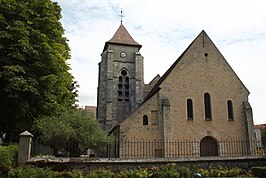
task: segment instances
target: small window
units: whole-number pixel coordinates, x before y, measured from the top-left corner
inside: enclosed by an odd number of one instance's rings
[[[129,91],[129,85],[125,85],[125,90]]]
[[[122,76],[119,76],[119,83],[122,83]]]
[[[233,104],[231,100],[228,100],[227,103],[228,118],[230,120],[234,120],[233,106]]]
[[[129,77],[126,77],[125,79],[125,83],[128,84],[129,84]]]
[[[187,102],[187,116],[188,120],[193,120],[193,104],[192,99],[188,99]]]
[[[204,96],[204,100],[205,114],[205,120],[212,120],[211,104],[211,98],[209,93],[205,93]]]
[[[145,115],[143,117],[143,125],[148,125],[148,117],[149,116]]]
[[[129,98],[129,92],[126,91],[125,93],[125,97],[128,98]]]
[[[118,101],[122,101],[123,96],[122,95],[122,91],[118,91]]]
[[[122,87],[123,85],[122,84],[118,84],[118,90],[120,91],[124,88]]]

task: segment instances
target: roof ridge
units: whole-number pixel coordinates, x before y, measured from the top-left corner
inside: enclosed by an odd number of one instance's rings
[[[170,67],[157,82],[154,86],[146,96],[144,99],[143,103],[142,104],[148,100],[150,98],[158,91],[160,90],[160,87],[159,87],[161,84],[167,77],[179,62],[187,51],[203,32],[205,35],[206,33],[203,29],[200,34],[196,37],[186,49],[179,57]]]

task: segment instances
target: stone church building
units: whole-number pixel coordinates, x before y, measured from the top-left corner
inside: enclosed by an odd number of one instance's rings
[[[134,40],[122,23],[111,39],[105,43],[99,68],[97,107],[97,118],[102,127],[115,137],[120,142],[112,147],[110,154],[116,157],[154,157],[203,156],[221,156],[226,155],[237,156],[253,154],[255,150],[251,142],[254,138],[252,110],[248,100],[249,92],[204,30],[200,33],[162,76],[157,75],[149,84],[144,84],[144,78],[143,57],[140,52],[142,46]],[[233,140],[237,146],[229,150],[229,146],[233,143],[225,140]]]

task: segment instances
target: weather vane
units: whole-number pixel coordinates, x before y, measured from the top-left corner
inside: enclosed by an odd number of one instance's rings
[[[121,19],[121,23],[122,25],[124,15],[123,14],[122,7],[121,10],[121,14],[120,15]]]

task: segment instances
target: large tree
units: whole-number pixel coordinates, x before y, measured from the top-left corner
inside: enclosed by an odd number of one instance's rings
[[[66,61],[70,58],[70,51],[67,40],[64,36],[64,30],[60,22],[61,16],[61,8],[57,3],[50,0],[1,0],[0,7],[0,135],[6,133],[6,140],[10,141],[17,137],[18,133],[27,129],[31,128],[34,118],[46,115],[50,116],[58,114],[60,111],[68,109],[74,106],[77,94],[76,85],[72,76],[69,72],[70,68]]]

